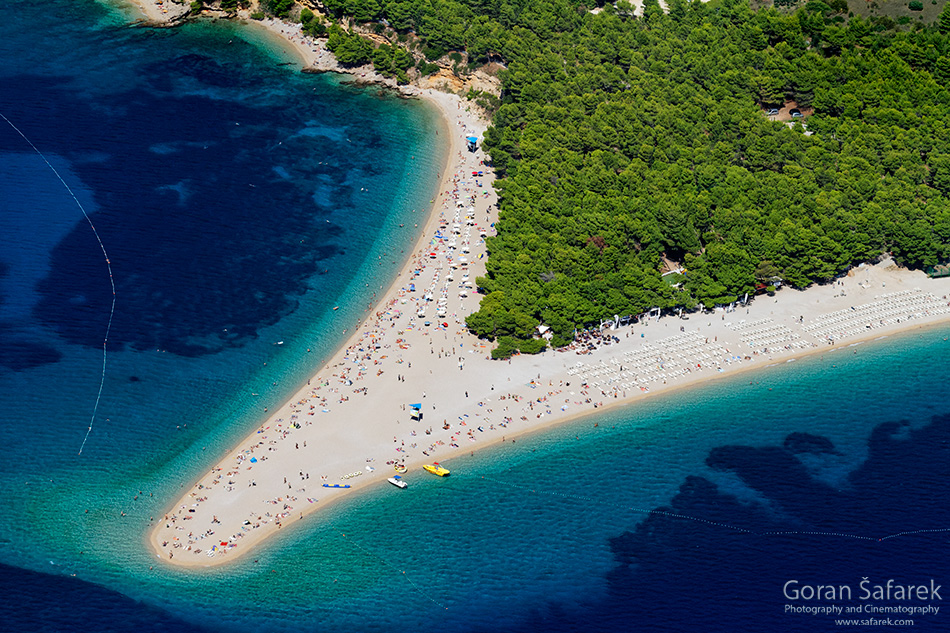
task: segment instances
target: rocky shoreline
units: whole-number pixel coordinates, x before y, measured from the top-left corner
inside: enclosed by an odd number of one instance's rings
[[[155,28],[173,28],[192,20],[205,19],[216,19],[238,21],[252,25],[258,25],[284,40],[295,49],[303,63],[302,72],[318,74],[329,72],[352,75],[355,79],[350,84],[360,86],[381,85],[407,98],[416,98],[435,91],[462,96],[472,89],[499,96],[501,87],[500,79],[481,68],[461,78],[444,65],[438,72],[428,76],[413,75],[409,84],[399,84],[395,78],[383,76],[375,71],[372,63],[359,66],[349,66],[341,64],[326,46],[326,39],[312,37],[303,33],[300,23],[283,21],[272,17],[254,20],[250,9],[231,11],[213,8],[205,8],[198,14],[193,14],[189,6],[169,0],[130,0],[146,17],[132,23],[136,26]],[[471,107],[479,107],[472,103]]]

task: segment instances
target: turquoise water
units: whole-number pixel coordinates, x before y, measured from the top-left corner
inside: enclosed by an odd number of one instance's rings
[[[866,459],[868,435],[879,423],[906,418],[919,427],[938,411],[947,412],[946,367],[934,367],[950,331],[939,329],[893,338],[871,345],[815,357],[646,402],[608,415],[586,419],[456,463],[450,481],[412,477],[412,495],[399,495],[387,488],[362,494],[285,533],[250,558],[223,569],[191,573],[159,568],[150,570],[151,559],[142,546],[142,518],[108,528],[118,530],[93,566],[73,553],[63,565],[91,579],[217,629],[230,625],[275,630],[380,630],[395,623],[409,627],[440,626],[443,630],[514,629],[554,604],[573,612],[604,598],[607,576],[614,564],[609,538],[635,527],[649,509],[668,503],[688,476],[704,476],[740,499],[757,500],[758,496],[734,476],[712,470],[704,463],[711,448],[725,445],[776,446],[791,432],[806,432],[831,438],[841,456],[813,467],[816,478],[838,483]],[[44,529],[53,541],[63,537],[53,522]],[[820,548],[835,545],[816,537],[805,545]],[[168,477],[163,473],[141,479],[155,485]],[[64,497],[58,507],[71,505]]]
[[[853,552],[823,535],[769,536],[770,520],[796,532],[826,528],[835,508],[800,498],[823,485],[842,494],[891,475],[868,442],[880,425],[907,419],[901,438],[915,443],[934,417],[950,413],[947,328],[917,331],[711,383],[584,419],[455,461],[447,481],[410,474],[411,495],[385,486],[361,493],[285,531],[248,558],[205,572],[161,566],[145,543],[150,521],[255,422],[263,409],[279,404],[332,352],[381,286],[387,286],[414,239],[445,156],[432,141],[438,118],[422,104],[342,86],[338,77],[300,75],[285,53],[232,24],[202,23],[167,31],[125,28],[122,16],[92,4],[6,2],[0,12],[0,108],[44,151],[92,215],[117,274],[117,313],[101,407],[83,457],[76,456],[88,425],[98,384],[108,296],[101,253],[61,185],[11,130],[0,130],[0,425],[5,433],[0,475],[0,556],[9,585],[53,592],[51,577],[19,574],[24,569],[81,579],[84,593],[63,607],[60,593],[13,614],[35,630],[95,630],[95,625],[68,617],[94,601],[113,622],[160,622],[156,611],[112,598],[111,590],[212,630],[331,631],[419,630],[627,630],[649,614],[649,588],[725,585],[728,596],[742,595],[737,548],[755,560],[792,574],[793,561],[843,552],[877,557],[875,572],[938,574],[908,552],[914,544],[933,551],[946,537],[915,537]],[[934,462],[905,460],[909,469],[880,484],[880,499],[906,493],[907,508],[887,515],[856,513],[846,531],[879,537],[896,531],[950,527],[908,481],[943,482]],[[724,605],[719,627],[687,617],[685,606],[707,607],[698,595],[680,595],[680,610],[645,630],[759,630],[749,613],[780,611],[778,598]],[[779,450],[791,432],[827,437],[835,451],[800,453]],[[620,561],[634,550],[643,576],[623,577]],[[683,516],[660,524],[647,512],[670,504]],[[55,606],[66,612],[55,624],[42,618]],[[781,477],[789,463],[800,464],[803,474]],[[794,630],[800,621],[782,619],[777,630]],[[728,464],[721,447],[740,447]]]
[[[101,406],[81,458],[77,455],[92,414],[102,361],[101,345],[108,316],[108,275],[90,229],[69,194],[39,156],[5,122],[0,133],[0,390],[4,444],[0,556],[5,563],[106,581],[111,570],[130,570],[149,561],[142,545],[147,522],[260,415],[286,398],[332,353],[409,253],[435,190],[446,153],[433,134],[443,124],[432,108],[378,91],[352,89],[339,77],[304,75],[284,50],[266,47],[269,39],[236,24],[200,23],[173,30],[126,28],[126,17],[94,4],[12,2],[0,7],[0,110],[38,146],[69,185],[98,228],[115,270],[117,303]]]
[[[920,427],[950,405],[944,389],[949,372],[932,359],[942,357],[950,331],[945,328],[915,333],[807,359],[664,397],[601,416],[593,417],[457,462],[448,481],[411,476],[412,495],[386,489],[361,494],[270,542],[257,556],[224,569],[190,575],[163,569],[116,574],[110,583],[143,600],[156,593],[168,596],[166,606],[175,613],[187,613],[211,625],[223,621],[273,630],[380,630],[392,624],[422,628],[437,623],[443,630],[514,629],[554,605],[576,612],[605,598],[606,577],[615,565],[609,539],[643,521],[646,511],[667,504],[688,477],[705,476],[724,492],[753,503],[762,498],[733,474],[716,471],[705,464],[709,451],[722,445],[775,446],[791,432],[818,434],[831,440],[841,455],[810,466],[816,479],[839,484],[866,459],[869,434],[880,423],[905,419]],[[835,546],[816,536],[803,544],[809,547]]]

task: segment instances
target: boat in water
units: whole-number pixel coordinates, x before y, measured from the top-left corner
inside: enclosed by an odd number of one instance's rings
[[[408,487],[406,482],[402,480],[402,478],[398,475],[388,478],[387,481],[393,485],[401,489],[404,489]]]
[[[429,472],[438,476],[443,477],[447,476],[451,473],[449,470],[442,466],[437,462],[431,464],[427,464],[423,466],[423,469]]]

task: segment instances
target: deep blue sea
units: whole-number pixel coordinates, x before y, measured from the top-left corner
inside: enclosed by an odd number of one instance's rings
[[[844,614],[838,617],[913,618],[919,631],[950,630],[941,600],[861,599],[860,583],[942,584],[950,599],[950,508],[945,490],[950,472],[950,328],[922,330],[761,370],[553,429],[455,463],[451,480],[413,478],[411,496],[384,489],[367,491],[283,533],[249,559],[203,573],[168,569],[155,560],[145,544],[150,519],[255,423],[263,408],[280,403],[327,357],[404,260],[434,193],[446,151],[435,141],[440,119],[424,104],[349,86],[339,77],[301,74],[297,61],[259,30],[219,21],[166,30],[128,27],[128,15],[89,0],[7,1],[0,4],[0,111],[34,143],[74,192],[79,204],[23,138],[0,121],[0,631],[416,631],[840,631],[832,615],[792,612],[796,607],[941,606],[939,614]],[[102,347],[112,299],[107,263],[80,204],[88,213],[109,255],[116,301],[101,403],[81,456],[102,374]],[[785,596],[788,584],[850,586],[852,599],[793,600]]]

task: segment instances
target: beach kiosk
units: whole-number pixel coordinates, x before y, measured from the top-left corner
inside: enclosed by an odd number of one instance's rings
[[[467,142],[467,147],[470,152],[475,152],[477,148],[477,144],[478,138],[474,136],[470,136],[466,138]]]
[[[420,402],[415,404],[410,404],[410,416],[411,420],[418,421],[422,419],[422,412],[421,410],[422,406]]]

